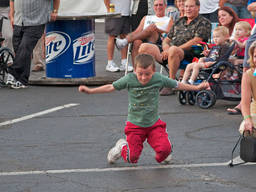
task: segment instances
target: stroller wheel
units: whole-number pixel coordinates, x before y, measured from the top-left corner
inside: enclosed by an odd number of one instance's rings
[[[188,103],[188,104],[193,105],[195,104],[196,100],[196,93],[193,91],[188,91],[186,94],[186,99]]]
[[[186,95],[186,91],[179,91],[178,94],[178,99],[180,104],[185,105],[187,102]]]
[[[199,107],[203,109],[206,109],[212,107],[216,102],[216,96],[214,92],[210,90],[201,90],[203,91],[199,91],[196,96],[196,102]]]

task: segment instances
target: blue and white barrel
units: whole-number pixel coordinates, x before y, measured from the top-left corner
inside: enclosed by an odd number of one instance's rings
[[[46,29],[46,37],[45,41],[46,49],[46,77],[55,78],[84,78],[91,77],[95,76],[95,34],[95,26],[94,19],[90,19],[86,20],[58,20],[54,22],[47,24]]]

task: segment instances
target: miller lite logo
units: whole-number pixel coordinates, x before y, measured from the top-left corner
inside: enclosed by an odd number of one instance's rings
[[[88,32],[90,33],[86,33],[82,36],[78,38],[73,41],[73,64],[85,64],[92,61],[94,58],[94,48],[95,40],[94,33]]]
[[[71,39],[70,39],[69,35],[63,32],[57,31],[53,31],[46,34],[45,44],[46,46],[46,61],[47,63],[51,62],[58,57],[64,53],[69,47],[71,43]]]

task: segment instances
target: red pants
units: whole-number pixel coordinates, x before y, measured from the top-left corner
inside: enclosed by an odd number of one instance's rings
[[[125,161],[131,163],[137,163],[143,148],[143,144],[146,139],[150,146],[154,149],[156,153],[155,157],[156,161],[160,163],[161,162],[166,159],[166,157],[170,154],[172,149],[171,144],[169,140],[168,135],[166,131],[166,123],[159,119],[153,126],[149,127],[142,127],[135,125],[130,122],[126,123],[125,131],[126,137],[128,143],[128,147],[127,145],[122,148],[122,156],[124,160]]]

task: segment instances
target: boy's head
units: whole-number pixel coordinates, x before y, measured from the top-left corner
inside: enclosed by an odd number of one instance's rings
[[[135,73],[139,82],[143,85],[147,84],[151,79],[155,71],[155,61],[153,57],[151,55],[147,54],[140,54],[135,57],[134,71]]]
[[[229,39],[229,29],[227,27],[223,26],[219,26],[215,28],[213,32],[213,40],[216,45],[220,45],[224,43],[225,41]]]
[[[240,21],[236,23],[234,27],[234,33],[236,37],[241,38],[245,37],[249,37],[251,32],[251,26],[248,22],[244,21]]]

